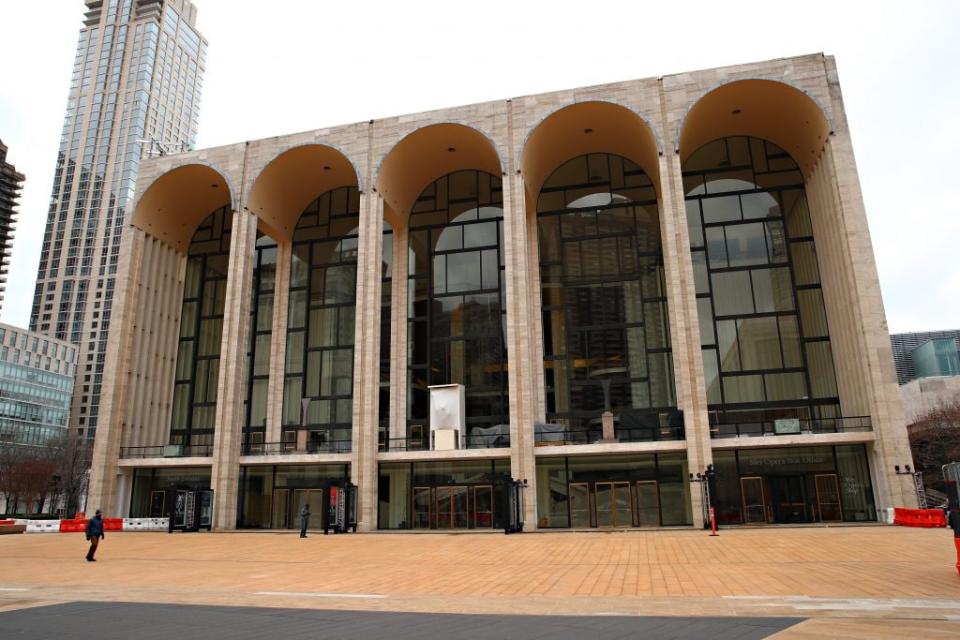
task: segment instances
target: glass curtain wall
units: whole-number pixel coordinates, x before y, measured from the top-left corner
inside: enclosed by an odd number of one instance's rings
[[[250,342],[248,354],[247,369],[248,374],[245,401],[245,414],[244,444],[248,446],[263,444],[266,425],[267,401],[276,275],[277,245],[269,236],[260,235],[256,242],[256,253],[253,277],[253,293],[251,309]]]
[[[379,464],[379,493],[378,529],[488,529],[503,525],[503,486],[510,478],[510,459],[495,459],[490,460],[438,461],[385,463]]]
[[[876,514],[866,448],[863,444],[837,446],[747,449],[714,451],[715,480],[711,485],[711,496],[719,523],[746,524],[874,521]]]
[[[599,437],[601,413],[607,408],[613,411],[620,439],[630,439],[631,430],[659,437],[659,427],[677,422],[676,405],[657,196],[651,180],[638,165],[623,157],[609,154],[589,154],[567,161],[548,178],[539,195],[537,206],[542,296],[547,418],[573,431],[595,431]]]
[[[719,139],[699,149],[684,163],[683,172],[707,395],[713,425],[792,418],[827,418],[841,415],[832,354],[816,254],[802,174],[793,159],[783,150],[766,140],[744,137]]]
[[[543,528],[613,528],[679,526],[692,524],[690,485],[685,455],[680,452],[642,455],[541,458],[537,460],[537,494],[538,527]]]
[[[229,257],[232,215],[227,206],[214,212],[200,224],[189,247],[186,266],[169,444],[190,445],[212,445],[217,397],[219,365]]]
[[[237,523],[238,528],[279,529],[297,528],[299,524],[298,515],[304,503],[311,504],[311,527],[319,527],[321,520],[320,499],[323,491],[328,490],[331,485],[341,485],[349,480],[349,465],[332,465],[262,465],[241,467],[239,482],[239,497]]]
[[[352,415],[353,359],[357,251],[360,195],[356,187],[342,187],[323,194],[306,207],[295,229],[292,248],[283,412],[283,436],[285,442],[297,442],[297,431],[309,431],[307,446],[311,449],[341,452],[350,451]]]
[[[437,180],[423,191],[413,207],[409,222],[409,301],[408,314],[409,348],[408,426],[426,430],[429,408],[428,385],[457,383],[465,386],[466,404],[467,444],[474,429],[504,425],[508,420],[508,396],[506,362],[504,259],[502,247],[503,219],[501,179],[485,172],[469,170],[452,173]]]

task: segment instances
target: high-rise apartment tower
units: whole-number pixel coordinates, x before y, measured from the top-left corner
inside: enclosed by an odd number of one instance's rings
[[[6,162],[7,148],[0,139],[0,307],[2,305],[10,254],[12,246],[16,214],[15,210],[21,187],[25,178],[22,173],[18,173],[13,165]]]
[[[188,0],[86,0],[87,11],[78,41],[31,314],[30,329],[77,344],[79,355],[70,424],[92,438],[97,426],[101,388],[121,234],[128,218],[141,159],[184,150],[194,146],[207,43],[195,28],[197,8]]]

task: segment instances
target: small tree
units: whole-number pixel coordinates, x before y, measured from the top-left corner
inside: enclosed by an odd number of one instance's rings
[[[923,415],[914,423],[908,426],[908,432],[915,468],[923,473],[925,485],[943,491],[943,480],[941,474],[942,466],[951,462],[960,461],[960,400],[954,400],[939,406]]]
[[[56,467],[54,473],[57,479],[58,496],[61,500],[67,516],[71,517],[79,508],[81,498],[86,491],[92,452],[92,441],[85,438],[74,432],[66,432],[50,443],[50,448],[56,452]]]

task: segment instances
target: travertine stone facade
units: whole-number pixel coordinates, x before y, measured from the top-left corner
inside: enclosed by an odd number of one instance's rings
[[[161,158],[143,163],[137,187],[137,205],[122,248],[114,319],[95,458],[90,503],[122,513],[129,498],[131,469],[170,465],[169,459],[120,460],[119,448],[167,444],[185,255],[196,227],[214,209],[227,205],[234,216],[220,358],[216,433],[212,458],[193,459],[212,468],[216,529],[235,527],[240,464],[349,462],[351,479],[359,486],[359,522],[361,529],[376,529],[378,464],[390,461],[510,458],[511,476],[528,483],[524,519],[528,529],[537,526],[536,461],[553,456],[614,455],[684,452],[691,474],[712,465],[714,450],[861,443],[867,447],[876,507],[912,504],[912,489],[893,473],[893,465],[911,462],[880,291],[834,59],[818,54],[490,102],[324,129]],[[681,167],[694,150],[720,137],[737,135],[767,139],[788,152],[802,169],[808,194],[843,415],[871,417],[873,431],[712,440]],[[571,446],[535,446],[534,424],[547,416],[536,200],[547,176],[570,157],[597,152],[619,154],[638,164],[654,183],[658,199],[677,408],[683,410],[685,441],[603,443]],[[407,436],[407,243],[406,221],[417,195],[435,179],[462,169],[481,170],[502,178],[510,432],[510,450],[382,451],[378,439],[384,222],[391,224],[392,262],[388,438]],[[253,261],[257,230],[278,242],[265,442],[281,441],[292,232],[304,207],[320,194],[341,186],[356,186],[360,193],[356,295],[351,453],[240,457]],[[690,490],[693,525],[702,524],[700,493]]]

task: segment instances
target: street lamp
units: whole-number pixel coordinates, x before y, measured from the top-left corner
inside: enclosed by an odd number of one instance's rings
[[[927,509],[927,503],[922,476],[922,472],[912,470],[910,465],[906,463],[902,472],[899,464],[894,466],[896,475],[907,476],[912,476],[918,505],[919,509]]]

